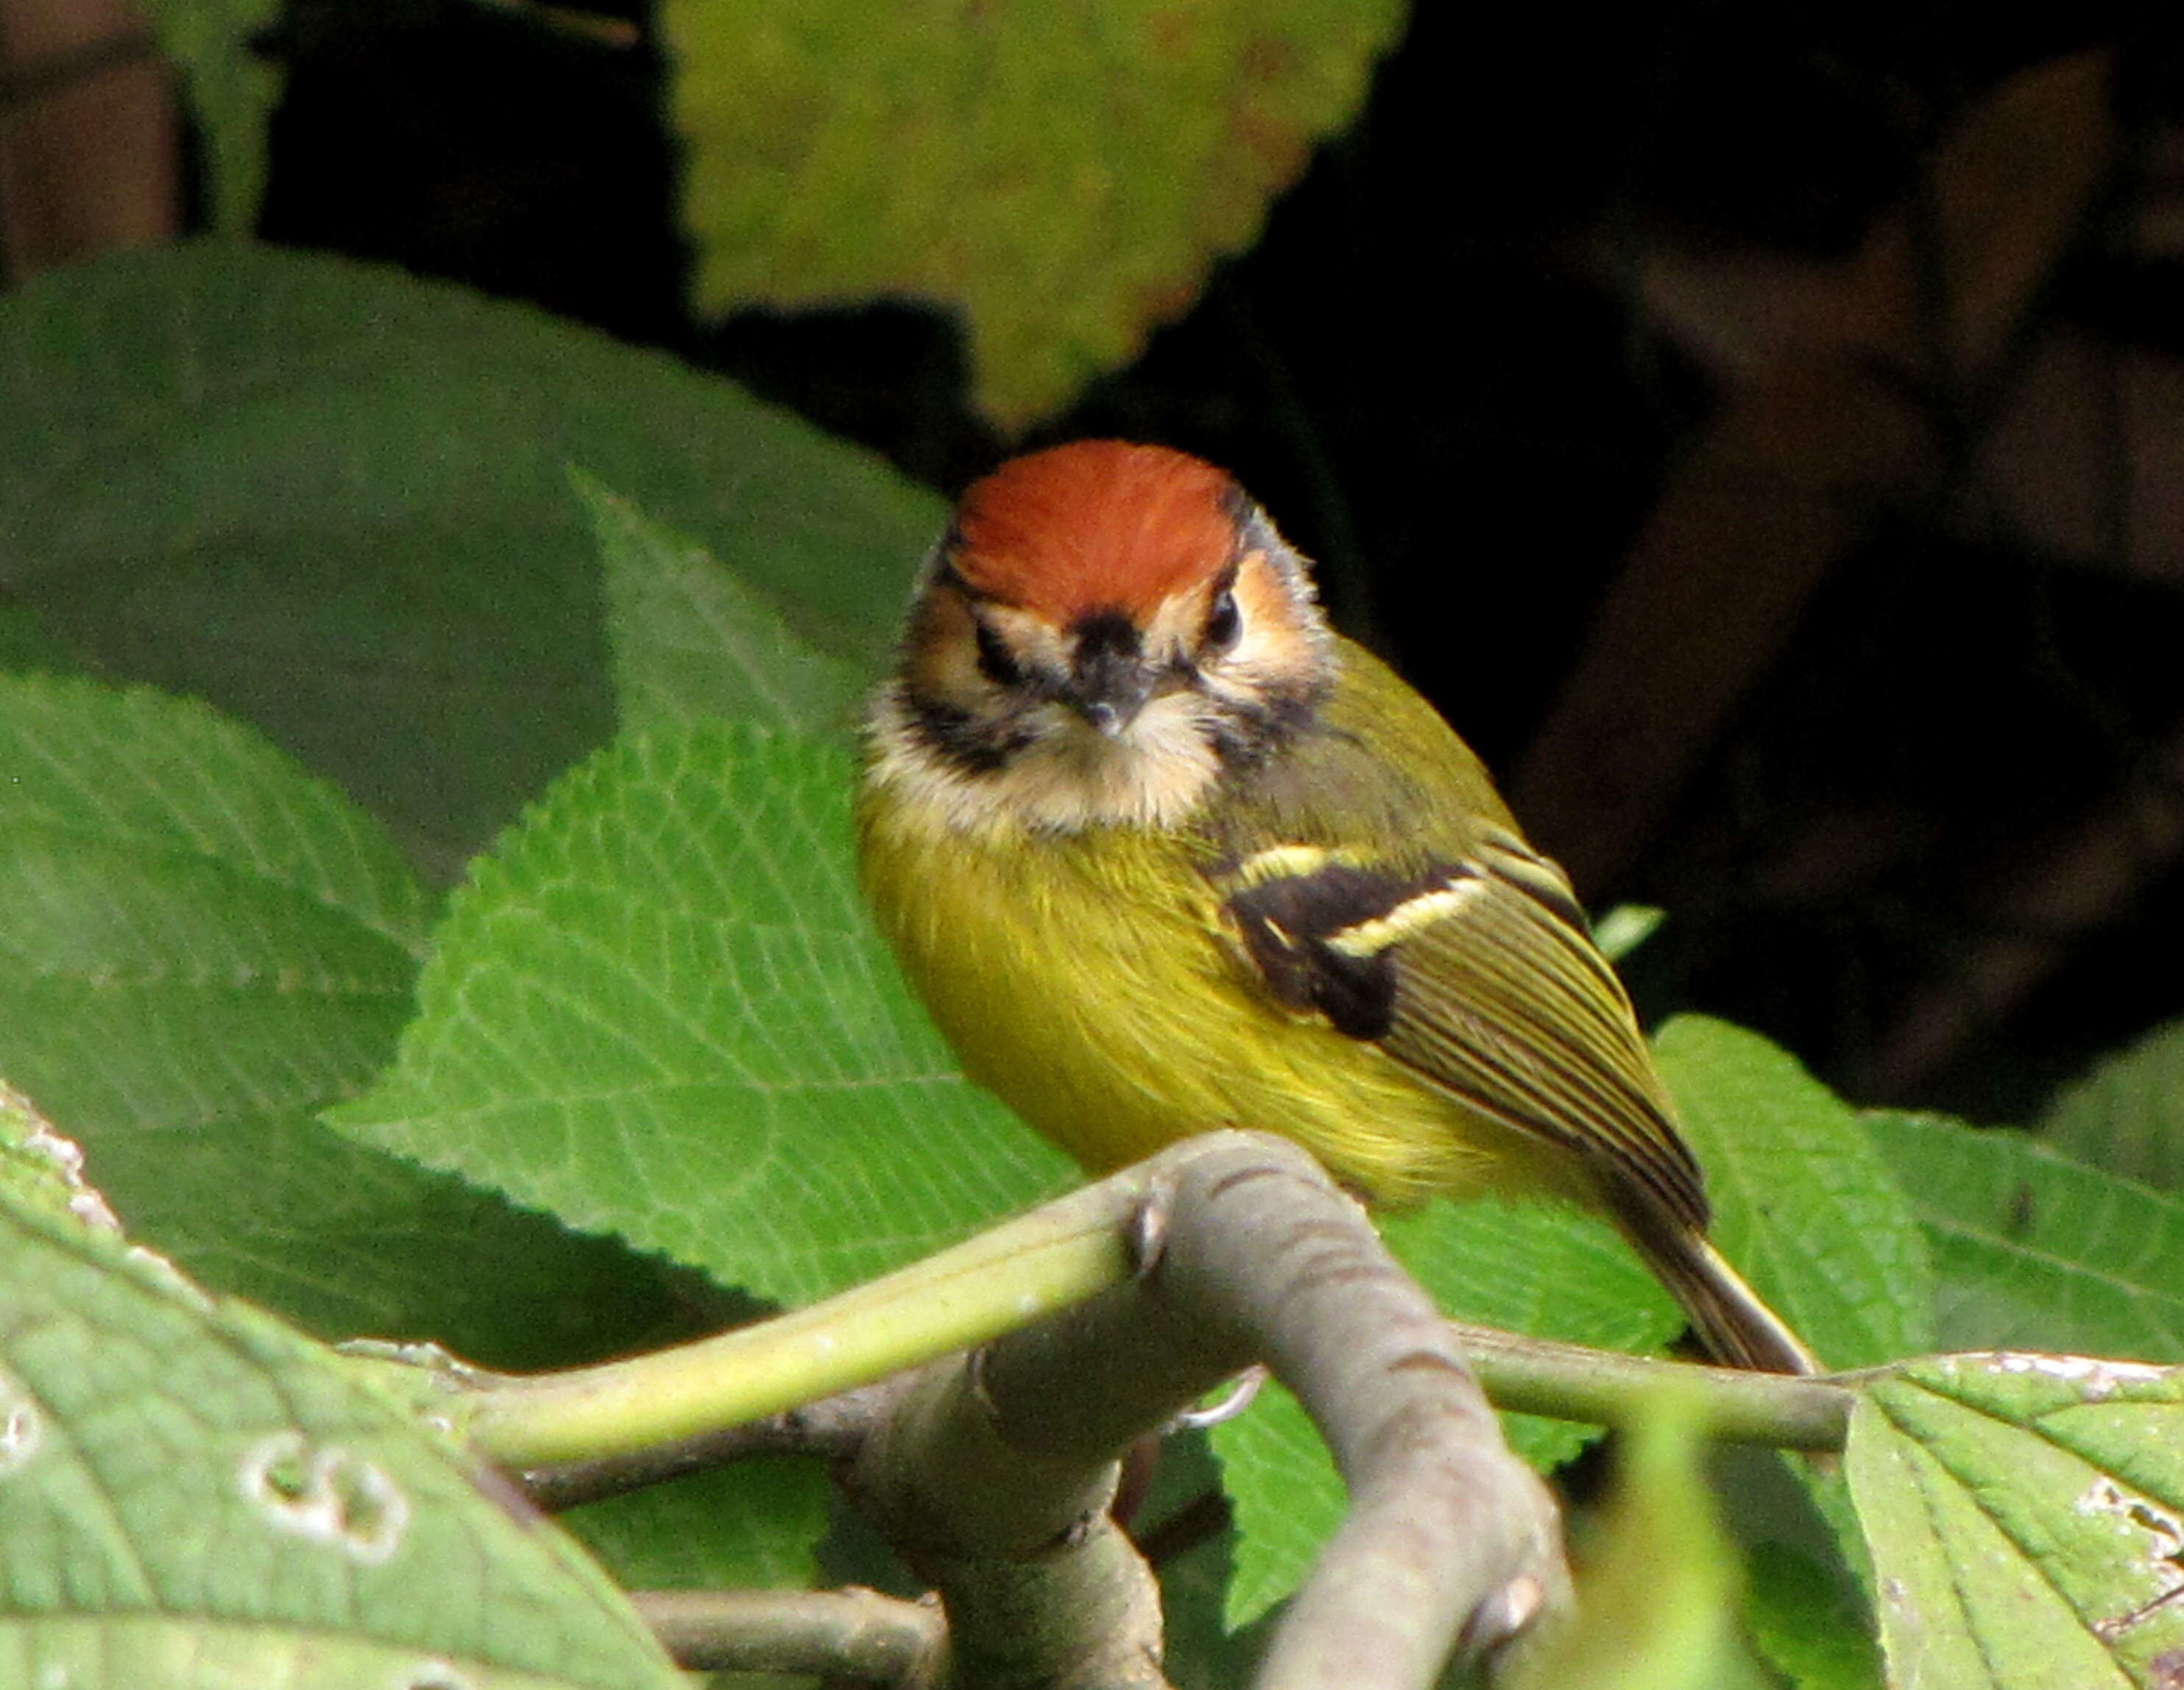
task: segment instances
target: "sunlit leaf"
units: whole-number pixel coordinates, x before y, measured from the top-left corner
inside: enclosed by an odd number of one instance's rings
[[[624,1602],[565,1537],[488,1487],[471,1460],[425,1432],[341,1364],[253,1310],[212,1303],[153,1260],[125,1254],[120,1241],[20,1208],[0,1191],[0,1683],[25,1687],[277,1685],[305,1690],[404,1686],[404,1690],[671,1690],[682,1682]]]
[[[1657,1055],[1680,1113],[1685,1135],[1702,1161],[1716,1217],[1712,1235],[1721,1249],[1827,1364],[1840,1369],[1930,1351],[1934,1346],[1934,1280],[1927,1247],[1904,1191],[1852,1108],[1814,1079],[1787,1053],[1756,1034],[1708,1018],[1683,1015],[1664,1025],[1656,1041]]]
[[[1952,1349],[1992,1346],[2071,1351],[2164,1362],[2184,1359],[2184,1199],[2080,1163],[2020,1132],[1970,1128],[1941,1118],[1879,1113],[1867,1117],[1869,1129],[1896,1168],[1930,1238],[1941,1283],[1942,1344]]]
[[[682,140],[682,218],[697,254],[693,291],[699,310],[826,304],[888,293],[940,301],[961,309],[968,325],[978,401],[1004,423],[1020,424],[1065,402],[1089,377],[1134,357],[1152,327],[1189,305],[1216,259],[1250,243],[1274,193],[1299,175],[1314,143],[1346,124],[1362,101],[1372,65],[1403,24],[1398,0],[1004,0],[971,9],[925,0],[874,8],[855,0],[755,0],[730,7],[668,0],[660,23],[674,53],[672,118]]]
[[[850,761],[839,747],[707,720],[623,739],[560,781],[455,897],[392,1074],[336,1119],[368,1141],[455,1171],[587,1230],[610,1231],[766,1297],[800,1302],[891,1268],[1056,1189],[1068,1179],[1060,1157],[961,1079],[872,931],[854,883],[850,832]]]
[[[1853,1414],[1846,1469],[1872,1548],[1891,1683],[1964,1690],[2147,1690],[2173,1684],[2184,1659],[2184,1375],[2131,1364],[2008,1353],[1917,1361],[1872,1385]]]

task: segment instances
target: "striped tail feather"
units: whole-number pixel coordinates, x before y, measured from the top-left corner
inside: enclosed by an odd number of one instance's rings
[[[1680,1303],[1708,1353],[1720,1364],[1758,1371],[1802,1375],[1822,1372],[1819,1363],[1791,1328],[1757,1295],[1704,1235],[1680,1229],[1632,1227],[1630,1234],[1652,1269]]]

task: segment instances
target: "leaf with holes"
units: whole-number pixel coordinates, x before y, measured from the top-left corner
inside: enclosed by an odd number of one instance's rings
[[[424,1431],[340,1360],[247,1307],[214,1304],[156,1259],[126,1252],[117,1238],[20,1205],[0,1186],[0,1683],[20,1687],[262,1684],[332,1690],[367,1684],[409,1690],[673,1690],[682,1681],[621,1598],[573,1544],[449,1446]]]
[[[1955,1690],[2164,1690],[2184,1676],[2184,1371],[2057,1356],[1997,1353],[1927,1358],[1892,1371],[1870,1383],[1853,1414],[1846,1464],[1852,1493],[1871,1547],[1891,1683]]]
[[[20,1201],[42,1206],[52,1213],[70,1214],[81,1224],[119,1234],[119,1224],[105,1199],[83,1176],[83,1154],[79,1145],[56,1132],[27,1099],[0,1079],[0,1186],[8,1189]]]

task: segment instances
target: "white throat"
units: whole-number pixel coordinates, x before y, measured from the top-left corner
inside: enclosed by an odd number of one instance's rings
[[[1043,706],[1031,722],[1038,735],[999,768],[972,772],[953,767],[916,737],[897,688],[889,687],[877,700],[872,720],[873,757],[868,779],[893,789],[900,801],[928,808],[933,821],[950,830],[983,834],[1017,832],[1073,834],[1110,825],[1162,831],[1185,825],[1206,800],[1221,772],[1206,699],[1189,691],[1171,694],[1150,700],[1131,723],[1112,736],[1101,734],[1059,704]]]

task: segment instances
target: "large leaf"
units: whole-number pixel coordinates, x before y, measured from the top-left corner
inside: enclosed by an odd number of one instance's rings
[[[1897,1169],[1930,1240],[1941,1281],[1941,1341],[1951,1349],[1992,1346],[2066,1350],[2165,1362],[2184,1360],[2184,1199],[2075,1162],[2020,1132],[1974,1129],[1940,1118],[1880,1113],[1867,1117],[1869,1131]]]
[[[470,1460],[428,1435],[337,1361],[246,1308],[214,1306],[153,1260],[125,1255],[119,1240],[20,1207],[0,1189],[0,1684],[125,1690],[250,1683],[331,1690],[367,1685],[480,1690],[671,1690],[682,1681],[611,1587],[561,1535],[483,1488]]]
[[[871,672],[883,664],[911,570],[944,519],[941,504],[871,460],[718,380],[515,305],[336,259],[225,243],[135,255],[41,277],[0,300],[0,594],[29,607],[49,635],[107,672],[201,695],[254,722],[386,820],[414,857],[447,879],[558,772],[606,738],[612,725],[593,538],[565,476],[577,463],[710,550],[816,649]]]
[[[1152,326],[1190,304],[1217,257],[1250,243],[1273,194],[1299,174],[1313,143],[1346,124],[1362,100],[1372,64],[1404,21],[1398,0],[1005,0],[969,9],[928,1],[877,7],[855,0],[748,0],[733,7],[668,0],[660,21],[675,54],[672,116],[683,141],[682,220],[698,254],[694,289],[699,309],[826,303],[892,293],[959,306],[967,321],[979,403],[1011,425],[1059,407],[1089,377],[1134,357]]]
[[[2168,1190],[2184,1189],[2184,1023],[2159,1028],[2128,1049],[2108,1058],[2057,1095],[2039,1124],[2048,1142],[2081,1161]]]
[[[69,679],[0,677],[0,1069],[89,1155],[90,1173],[136,1235],[173,1255],[213,1286],[255,1297],[326,1333],[432,1336],[507,1365],[578,1358],[657,1328],[668,1309],[655,1268],[336,1135],[313,1118],[324,1104],[358,1091],[393,1053],[434,903],[371,819],[241,726],[186,700]]]
[[[626,1587],[800,1588],[811,1585],[819,1576],[814,1547],[827,1531],[832,1484],[824,1465],[808,1457],[755,1458],[577,1507],[558,1517]]]
[[[705,715],[744,718],[761,725],[820,735],[845,736],[856,714],[861,678],[855,667],[799,638],[780,611],[747,586],[696,543],[661,528],[612,492],[580,472],[575,478],[598,533],[606,586],[611,667],[619,715],[625,728],[685,722]]]
[[[1872,1385],[1853,1414],[1847,1462],[1849,1481],[1873,1551],[1891,1683],[1944,1690],[2168,1690],[2184,1659],[2184,1375],[2130,1364],[2020,1353],[1937,1358],[1909,1364]]]
[[[1706,1018],[1684,1015],[1665,1024],[1656,1040],[1656,1054],[1680,1111],[1685,1135],[1702,1161],[1716,1216],[1712,1235],[1722,1250],[1830,1367],[1851,1367],[1928,1351],[1934,1344],[1934,1278],[1925,1241],[1903,1189],[1852,1109],[1807,1074],[1795,1059],[1758,1035]]]
[[[703,722],[621,739],[561,781],[456,895],[393,1072],[335,1119],[365,1140],[488,1184],[585,1229],[611,1231],[765,1296],[800,1302],[901,1263],[1064,1183],[1061,1159],[966,1083],[900,981],[862,911],[850,861],[850,760],[840,749],[728,723]]]

